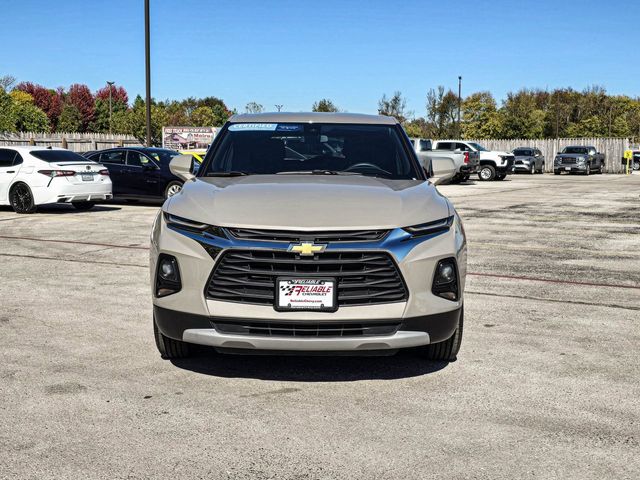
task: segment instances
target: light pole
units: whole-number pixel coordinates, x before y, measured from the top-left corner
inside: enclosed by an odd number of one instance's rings
[[[115,82],[111,81],[107,81],[107,83],[109,87],[109,133],[111,136],[112,132],[112,88]]]
[[[145,65],[146,87],[146,99],[145,103],[146,111],[146,146],[151,147],[152,140],[151,137],[151,94],[150,71],[150,26],[149,3],[150,0],[145,0],[144,5],[145,13],[144,11],[145,21]]]
[[[462,76],[458,76],[459,83],[458,88],[458,96],[457,117],[457,135],[459,139],[461,135],[461,103],[461,86]]]
[[[283,106],[282,104],[276,104],[275,107],[276,107],[278,112],[280,112]]]

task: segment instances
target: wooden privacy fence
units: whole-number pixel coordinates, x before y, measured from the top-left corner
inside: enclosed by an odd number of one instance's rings
[[[19,132],[17,133],[0,133],[0,145],[7,146],[26,146],[31,145],[61,147],[77,152],[84,152],[120,146],[134,145],[138,146],[142,144],[134,137],[129,135],[94,133],[43,133]]]
[[[476,142],[488,149],[509,152],[518,147],[531,147],[540,149],[545,157],[545,172],[553,172],[553,161],[557,153],[561,151],[564,147],[572,145],[591,145],[595,146],[597,150],[605,155],[605,171],[608,173],[625,173],[625,168],[622,162],[624,151],[630,146],[630,140],[626,138],[561,138],[557,139],[538,139],[534,140],[520,139],[491,139],[475,140],[465,139],[466,142]]]

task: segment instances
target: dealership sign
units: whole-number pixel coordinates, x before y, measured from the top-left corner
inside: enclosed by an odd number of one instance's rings
[[[217,127],[163,127],[162,131],[163,147],[174,150],[182,150],[207,149],[212,142],[218,131]]]

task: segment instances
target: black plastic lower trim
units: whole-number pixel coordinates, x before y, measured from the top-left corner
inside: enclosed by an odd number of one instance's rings
[[[214,328],[214,322],[220,322],[227,324],[234,323],[247,323],[248,320],[240,318],[218,317],[212,317],[176,311],[163,308],[154,305],[154,318],[160,332],[166,336],[178,340],[182,340],[183,332],[188,329],[205,329]],[[428,333],[432,343],[445,341],[452,336],[458,325],[462,308],[448,312],[403,319],[399,330],[410,331],[422,331]],[[370,320],[354,320],[353,323],[374,323]],[[276,318],[263,321],[265,322],[276,321],[286,323]],[[260,319],[251,319],[251,323],[259,323]],[[391,319],[383,320],[379,323],[388,323]]]

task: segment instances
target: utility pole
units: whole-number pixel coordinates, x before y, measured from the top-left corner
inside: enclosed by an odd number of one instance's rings
[[[109,133],[112,134],[112,88],[115,82],[111,81],[107,81],[107,83],[109,87]]]
[[[280,112],[283,106],[282,104],[276,104],[275,107],[276,107],[278,112]]]
[[[146,147],[152,147],[151,128],[151,94],[150,71],[150,25],[149,4],[150,0],[145,0],[144,5],[145,13],[144,11],[145,21],[145,65],[146,87],[146,99],[145,103],[146,111]]]
[[[459,83],[458,86],[458,96],[457,117],[457,137],[461,139],[461,86],[462,76],[458,76]]]

